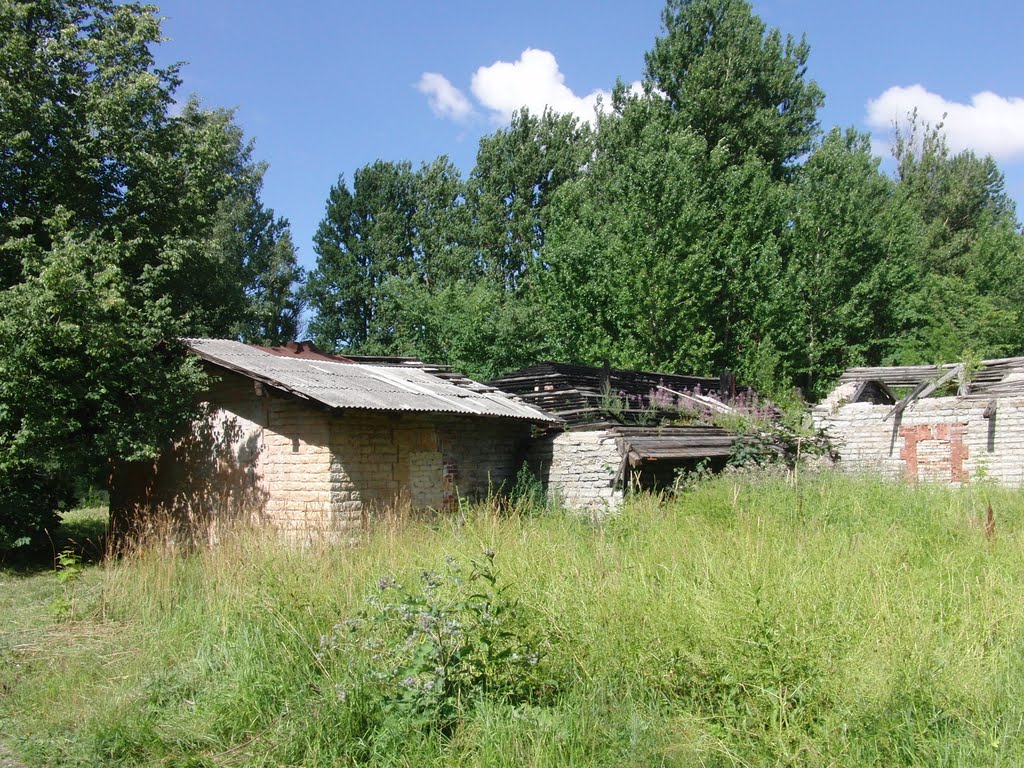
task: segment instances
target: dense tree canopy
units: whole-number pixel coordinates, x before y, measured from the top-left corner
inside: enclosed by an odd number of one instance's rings
[[[895,183],[879,171],[879,161],[871,156],[869,136],[833,129],[811,153],[792,187],[791,226],[788,236],[790,258],[786,278],[792,293],[787,319],[791,335],[788,341],[789,371],[810,394],[831,383],[843,369],[854,365],[877,364],[893,356],[893,340],[905,333],[911,323],[906,304],[918,286],[911,255],[921,245],[915,227],[905,227],[913,212],[902,210]]]
[[[1022,242],[1018,222],[994,161],[967,153],[950,156],[937,129],[917,124],[897,141],[897,175],[888,178],[870,152],[869,136],[834,129],[821,136],[816,115],[824,94],[807,75],[808,44],[767,27],[744,0],[667,0],[661,33],[648,53],[642,94],[619,85],[593,131],[566,116],[518,114],[509,126],[481,139],[475,166],[463,183],[452,168],[441,188],[407,166],[382,165],[404,179],[398,215],[365,180],[383,171],[380,162],[357,172],[355,194],[335,188],[318,239],[319,267],[308,287],[320,340],[339,349],[419,354],[487,376],[544,358],[711,374],[731,367],[747,382],[776,394],[798,384],[809,398],[823,394],[843,368],[859,364],[912,363],[1024,352]],[[433,252],[441,253],[450,269],[441,278],[401,268],[393,260],[414,263]],[[412,223],[420,209],[430,210],[440,237],[423,246],[423,227]],[[343,233],[336,210],[377,205],[377,215],[357,217]],[[334,331],[353,323],[361,331]]]
[[[465,181],[447,158],[440,158],[414,171],[409,163],[376,162],[356,171],[351,191],[343,178],[332,189],[315,240],[318,262],[307,283],[305,295],[316,314],[309,326],[315,340],[324,346],[353,353],[411,354],[455,365],[475,375],[486,376],[532,362],[546,343],[534,291],[537,271],[544,271],[545,218],[553,197],[563,184],[580,175],[592,147],[590,131],[573,118],[547,112],[535,116],[524,110],[514,116],[509,126],[481,139],[475,168]]]
[[[0,4],[0,430],[0,547],[41,524],[70,496],[74,480],[102,477],[108,461],[151,457],[188,413],[201,376],[181,353],[180,337],[205,334],[273,341],[294,335],[298,309],[293,293],[299,274],[286,222],[258,202],[263,171],[228,112],[203,110],[194,100],[175,111],[176,69],[156,69],[151,49],[161,39],[155,8],[96,0],[11,0]]]
[[[767,163],[776,177],[798,157],[810,149],[817,127],[817,111],[825,97],[815,82],[805,79],[810,46],[789,36],[784,41],[779,30],[769,30],[745,0],[668,0],[662,15],[664,33],[646,56],[646,84],[648,91],[662,94],[685,126],[704,139],[709,150],[723,150],[735,163],[751,152]]]
[[[898,343],[898,357],[911,363],[956,359],[965,356],[1000,357],[1024,351],[1024,241],[1011,199],[1005,193],[1003,176],[991,157],[979,158],[968,150],[951,156],[940,127],[921,124],[913,114],[909,132],[898,133],[895,150],[900,204],[909,212],[905,220],[914,224],[918,237],[914,261],[921,287],[910,299],[915,321]]]

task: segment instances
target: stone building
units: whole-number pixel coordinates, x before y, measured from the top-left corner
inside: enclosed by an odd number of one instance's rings
[[[816,425],[826,430],[840,456],[839,467],[853,471],[868,471],[913,482],[935,482],[958,485],[987,478],[1016,488],[1024,484],[1024,357],[984,361],[973,370],[964,365],[858,368],[845,371],[837,388],[812,411]]]
[[[378,511],[398,507],[445,510],[457,507],[460,498],[478,498],[507,489],[525,459],[534,426],[555,424],[559,420],[495,389],[411,359],[347,357],[324,354],[306,342],[278,348],[255,347],[228,340],[190,339],[187,346],[201,359],[211,379],[204,416],[157,463],[117,467],[112,476],[111,507],[114,526],[124,528],[147,517],[139,512],[166,511],[165,517],[210,536],[219,523],[229,519],[260,520],[298,539],[344,533]]]

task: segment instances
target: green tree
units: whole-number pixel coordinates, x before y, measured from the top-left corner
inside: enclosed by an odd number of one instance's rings
[[[172,301],[129,276],[122,266],[134,257],[135,244],[68,229],[66,221],[53,221],[49,245],[30,277],[0,293],[0,549],[52,522],[56,511],[71,501],[76,480],[102,480],[109,460],[132,461],[153,457],[182,419],[202,381],[198,367],[189,363],[175,339],[186,330],[171,309]]]
[[[509,126],[481,139],[474,168],[467,181],[466,199],[472,220],[471,243],[486,274],[496,285],[513,292],[528,282],[545,241],[545,213],[559,186],[580,175],[592,148],[591,132],[588,126],[571,115],[560,115],[547,108],[539,117],[524,108],[514,114]]]
[[[1024,352],[1024,241],[1013,203],[1006,193],[1003,176],[992,157],[979,158],[971,152],[950,153],[940,126],[929,126],[912,113],[909,131],[897,131],[894,153],[897,161],[897,193],[922,235],[916,257],[920,288],[908,302],[914,317],[913,330],[902,341],[896,357],[907,363],[959,359],[965,356],[999,357]]]
[[[750,151],[769,164],[776,179],[809,149],[817,130],[817,112],[825,96],[814,81],[805,80],[809,47],[803,38],[798,42],[788,35],[784,42],[779,30],[769,29],[744,0],[668,0],[662,15],[664,33],[646,56],[645,78],[647,91],[662,94],[687,127],[705,140],[708,150],[720,149],[735,163],[743,160]]]
[[[448,159],[442,157],[413,171],[409,163],[374,163],[357,171],[351,191],[343,178],[330,192],[326,213],[315,238],[318,261],[305,290],[316,315],[310,326],[316,340],[328,347],[348,351],[415,355],[434,361],[448,363],[479,377],[531,363],[545,344],[531,286],[544,244],[544,215],[557,188],[581,172],[589,152],[590,132],[573,117],[546,112],[538,117],[524,111],[515,115],[510,126],[482,139],[475,168],[465,182]]]
[[[737,166],[721,147],[709,153],[704,137],[680,126],[663,99],[645,97],[620,100],[618,113],[601,118],[597,146],[584,177],[565,186],[555,201],[544,259],[550,265],[541,284],[550,332],[558,357],[590,363],[606,360],[621,366],[710,373],[724,367],[760,365],[776,334],[777,314],[772,304],[782,264],[778,236],[785,224],[785,198],[763,162],[753,155]]]
[[[379,161],[355,171],[352,191],[342,177],[330,191],[325,214],[314,237],[317,266],[310,275],[306,288],[308,300],[316,315],[309,325],[314,339],[328,348],[359,353],[387,354],[395,352],[396,321],[390,296],[394,288],[393,280],[418,280],[420,268],[416,256],[414,216],[416,209],[415,181],[410,164]]]
[[[793,335],[788,345],[792,370],[808,395],[822,395],[843,369],[856,365],[879,365],[891,358],[896,342],[908,331],[911,321],[907,303],[919,284],[914,260],[921,247],[920,229],[914,226],[914,214],[896,194],[895,184],[879,170],[879,161],[871,156],[869,136],[834,128],[816,148],[800,169],[793,187],[793,219],[789,234],[791,253],[787,283],[796,291],[789,319]]]
[[[542,257],[549,268],[543,275],[544,317],[559,356],[594,363],[607,359],[617,364],[712,373],[726,367],[737,370],[746,381],[775,388],[791,374],[793,334],[790,318],[798,299],[788,279],[791,216],[790,183],[799,157],[810,149],[817,131],[816,112],[824,97],[815,83],[806,79],[807,45],[768,29],[743,0],[669,0],[663,14],[664,32],[647,55],[643,97],[618,85],[612,98],[613,111],[599,120],[595,149],[581,178],[564,186],[556,195]]]
[[[270,279],[263,257],[248,234],[233,246],[226,237],[235,208],[248,206],[254,216],[247,228],[285,247],[272,262],[276,271],[293,256],[281,221],[260,218],[259,186],[262,175],[229,112],[202,110],[194,100],[173,116],[177,71],[155,68],[151,49],[161,38],[154,7],[97,0],[9,0],[0,4],[0,447],[0,547],[52,519],[53,510],[67,502],[73,480],[103,478],[109,462],[153,457],[189,413],[202,379],[176,340],[185,335],[248,333],[238,319],[260,316],[255,298]]]
[[[214,225],[213,248],[220,251],[218,259],[225,266],[220,278],[231,280],[231,294],[236,294],[235,286],[242,285],[245,291],[239,298],[239,307],[230,325],[229,335],[249,343],[279,345],[298,338],[302,302],[297,292],[303,279],[303,270],[298,266],[288,222],[261,204],[256,190],[241,190],[221,203]]]
[[[484,281],[475,280],[452,289],[450,298],[468,311],[448,323],[452,362],[483,378],[531,364],[551,352],[536,291],[539,277],[548,268],[542,260],[549,210],[557,192],[566,183],[580,176],[593,149],[593,134],[589,126],[570,115],[560,115],[547,108],[539,116],[523,109],[514,114],[509,126],[481,139],[473,171],[467,180],[465,196],[469,219],[468,241]]]

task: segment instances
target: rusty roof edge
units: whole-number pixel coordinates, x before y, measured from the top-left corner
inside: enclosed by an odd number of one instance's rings
[[[314,401],[330,408],[330,404],[306,393],[294,389],[269,377],[256,373],[249,369],[230,362],[206,351],[197,349],[189,344],[190,350],[199,357],[218,366],[239,374],[301,399]],[[270,357],[274,354],[259,350]],[[186,338],[186,342],[191,341]]]

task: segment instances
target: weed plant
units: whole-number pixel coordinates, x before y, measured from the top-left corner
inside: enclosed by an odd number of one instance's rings
[[[30,765],[217,766],[453,765],[624,766],[1014,766],[1024,764],[1024,503],[1021,493],[987,487],[953,491],[826,474],[792,483],[781,477],[739,473],[696,483],[671,502],[640,496],[603,524],[556,514],[521,514],[483,505],[460,517],[377,525],[357,546],[294,547],[252,530],[224,538],[216,549],[173,555],[151,546],[100,566],[89,566],[73,583],[74,615],[54,618],[45,604],[68,588],[49,574],[0,574],[0,603],[6,620],[0,634],[0,730]],[[985,527],[988,504],[994,509],[994,525]]]

